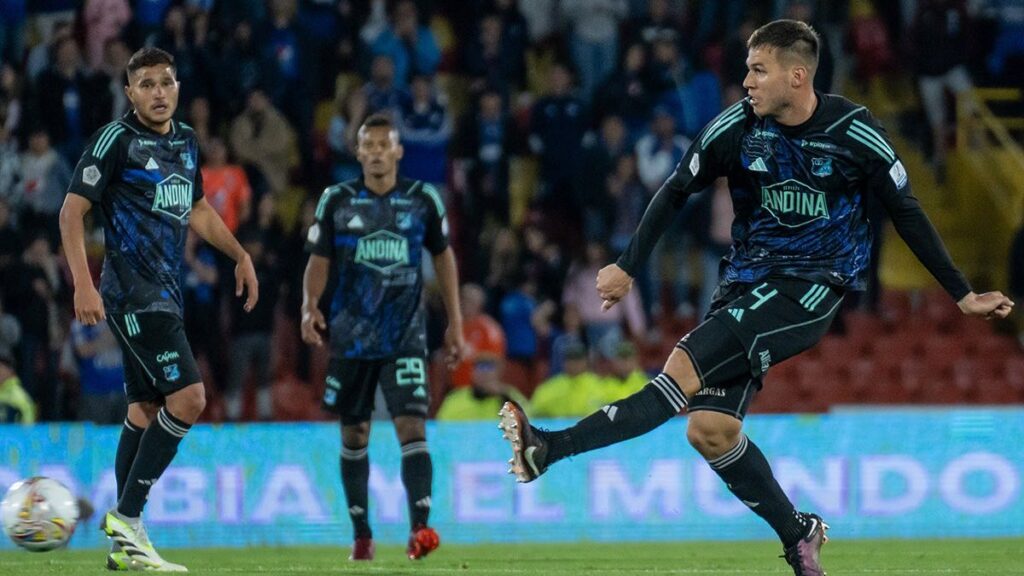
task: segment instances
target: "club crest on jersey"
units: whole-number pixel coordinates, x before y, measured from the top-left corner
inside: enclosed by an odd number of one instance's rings
[[[832,157],[828,157],[824,158],[811,158],[812,164],[811,171],[814,176],[823,177],[831,175],[833,171],[832,164]]]
[[[407,239],[395,233],[385,230],[380,230],[371,234],[359,238],[356,248],[356,263],[362,264],[380,272],[388,272],[397,267],[409,264],[409,251]]]
[[[177,381],[180,377],[180,370],[178,364],[171,364],[163,367],[164,376],[167,381],[172,382]]]
[[[182,175],[172,174],[157,184],[154,195],[152,210],[183,221],[187,218],[191,210],[192,202],[192,183]]]
[[[774,216],[779,223],[788,227],[800,227],[820,219],[830,219],[827,201],[825,193],[796,180],[790,179],[780,183],[761,187],[762,207]]]
[[[398,228],[402,230],[407,230],[412,227],[412,213],[406,212],[398,212],[396,216],[396,223]]]
[[[184,165],[185,169],[190,171],[194,169],[195,165],[193,156],[191,152],[186,151],[180,153],[180,157]]]

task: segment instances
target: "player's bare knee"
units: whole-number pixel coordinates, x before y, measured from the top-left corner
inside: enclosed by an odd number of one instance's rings
[[[205,389],[201,382],[186,387],[167,397],[167,408],[172,415],[181,420],[189,424],[194,424],[205,409],[206,403]]]
[[[675,347],[666,362],[663,371],[675,380],[687,398],[691,398],[700,388],[700,381],[695,368],[688,354],[684,351]]]
[[[343,445],[349,448],[358,449],[368,445],[370,432],[370,421],[351,424],[342,424],[342,437]]]
[[[395,429],[400,443],[405,443],[410,441],[421,440],[425,439],[425,421],[422,417],[408,416],[399,416],[394,419]]]
[[[699,411],[689,414],[687,433],[687,441],[706,459],[712,459],[724,454],[739,441],[742,425],[741,421],[725,414],[715,412]]]

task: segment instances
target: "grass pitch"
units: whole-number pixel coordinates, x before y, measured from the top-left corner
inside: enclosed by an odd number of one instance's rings
[[[355,563],[347,561],[348,548],[274,548],[185,550],[165,549],[165,558],[188,565],[191,574],[303,574],[376,575],[411,574],[485,576],[514,574],[528,576],[561,575],[784,575],[793,573],[779,556],[779,544],[769,542],[708,543],[614,543],[483,545],[444,545],[427,559],[413,563],[405,558],[400,547],[379,547],[376,560],[370,563]],[[1024,539],[983,540],[832,541],[823,550],[824,565],[830,575],[885,574],[953,574],[1024,575]],[[65,551],[37,554],[20,551],[0,553],[0,574],[7,576],[52,575],[70,576],[106,574],[103,550],[87,551]]]

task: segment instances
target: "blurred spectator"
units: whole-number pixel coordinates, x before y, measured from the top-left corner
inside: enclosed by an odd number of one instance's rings
[[[336,111],[331,118],[328,130],[328,142],[333,154],[332,179],[335,183],[360,177],[361,167],[356,157],[355,147],[357,140],[357,132],[362,123],[368,115],[368,102],[366,92],[360,89],[351,89],[346,96],[338,97]]]
[[[0,293],[0,351],[6,350],[11,353],[18,348],[21,338],[21,326],[16,317],[8,313],[4,309],[4,303],[2,295]]]
[[[531,366],[537,351],[537,338],[533,328],[532,319],[533,313],[537,305],[536,296],[536,283],[526,275],[521,274],[514,278],[512,289],[505,294],[500,304],[500,320],[507,339],[507,355],[510,360],[519,362],[527,366]]]
[[[210,101],[205,97],[196,97],[190,104],[188,111],[187,121],[189,126],[193,129],[200,147],[201,152],[205,153],[211,138],[215,134],[221,132],[220,127],[211,125],[211,118]]]
[[[72,172],[67,162],[50,145],[50,139],[46,131],[39,129],[30,134],[28,148],[21,156],[20,165],[21,173],[19,226],[24,230],[37,230],[45,232],[50,243],[56,245],[60,237],[58,218],[65,194],[71,180]]]
[[[55,146],[69,163],[77,162],[86,138],[104,124],[110,121],[112,105],[105,79],[94,76],[83,65],[78,45],[72,38],[65,38],[56,43],[53,64],[40,75],[35,85],[32,98],[28,101],[33,104],[33,114],[29,115],[35,125],[44,127]]]
[[[394,87],[404,90],[413,74],[421,74],[431,76],[437,71],[441,56],[436,39],[429,27],[420,24],[416,3],[411,0],[399,0],[393,8],[389,27],[385,28],[370,44],[371,52],[374,56],[383,55],[389,56],[394,64]]]
[[[188,340],[197,359],[205,359],[212,376],[212,382],[207,381],[207,385],[222,390],[227,383],[228,372],[220,300],[220,278],[214,250],[197,238],[194,234],[190,234],[186,242],[183,290],[185,303],[184,323]]]
[[[606,186],[613,216],[609,224],[609,246],[614,256],[624,251],[638,226],[648,203],[647,191],[638,178],[636,157],[632,155],[623,155],[618,158],[613,172],[608,176]]]
[[[240,224],[248,221],[251,213],[252,193],[247,176],[241,166],[228,163],[228,155],[226,145],[218,138],[211,138],[204,151],[206,160],[201,169],[205,197],[216,211],[232,233],[237,232]]]
[[[724,87],[724,98],[726,102],[736,102],[746,96],[746,90],[741,86],[747,73],[746,59],[748,54],[747,41],[758,26],[758,22],[751,16],[742,21],[739,27],[731,34],[727,38],[724,44],[722,70],[722,83]]]
[[[1024,57],[1024,5],[1018,0],[989,0],[987,4],[990,12],[995,16],[998,23],[998,32],[991,52],[988,58],[988,65],[989,71],[996,79],[1011,80],[1003,77],[1010,59]]]
[[[484,355],[503,361],[506,353],[506,341],[505,334],[500,324],[485,312],[486,294],[478,284],[466,283],[460,289],[460,302],[463,318],[463,333],[466,345],[464,358],[451,373],[452,386],[458,388],[469,386],[471,383],[474,363],[477,358]]]
[[[535,44],[542,43],[548,40],[556,31],[556,14],[557,0],[519,0],[518,9],[527,24],[530,40]]]
[[[815,3],[811,0],[789,0],[784,14],[785,18],[802,21],[812,25],[820,37],[818,61],[814,76],[814,86],[816,90],[827,93],[832,93],[833,80],[835,64],[829,39],[829,28],[822,23],[815,8]],[[956,2],[963,0],[938,0]],[[921,0],[927,2],[933,0]]]
[[[236,118],[232,124],[230,137],[231,147],[236,157],[241,161],[257,168],[268,186],[270,192],[276,195],[283,194],[289,184],[289,172],[298,165],[296,138],[294,131],[279,111],[274,108],[261,90],[256,90],[248,95],[246,110]]]
[[[0,136],[5,139],[17,136],[22,124],[23,105],[22,101],[23,95],[23,78],[18,72],[16,68],[8,63],[4,63],[0,69],[0,132]],[[2,182],[0,182],[0,190],[2,190]]]
[[[99,69],[103,63],[106,44],[111,40],[119,36],[122,30],[131,19],[132,12],[127,0],[85,0],[82,16],[85,32],[86,62],[91,69]]]
[[[318,70],[317,91],[314,95],[315,100],[328,99],[334,92],[336,79],[341,75],[351,73],[357,69],[357,52],[356,11],[353,0],[329,0],[316,2],[305,1],[301,7],[298,18],[302,27],[310,32],[312,41],[311,47],[315,52],[313,59]]]
[[[568,348],[565,352],[564,372],[546,380],[537,387],[531,399],[535,416],[540,417],[580,417],[588,415],[601,408],[606,396],[602,379],[590,369],[586,348],[581,345],[575,345]]]
[[[648,49],[652,48],[655,40],[667,32],[674,33],[681,28],[680,21],[680,14],[676,13],[670,0],[650,0],[646,2],[647,12],[642,16],[631,19],[626,26],[626,45],[631,45],[642,42]]]
[[[0,197],[0,280],[5,280],[5,270],[16,262],[21,249],[21,235],[14,222],[12,211],[10,205],[6,199]],[[3,297],[4,286],[0,284],[0,297]]]
[[[965,65],[968,52],[967,39],[967,29],[969,25],[965,4],[960,0],[922,0],[918,7],[913,33],[914,43],[914,57],[922,103],[931,130],[933,151],[933,163],[940,182],[944,180],[946,159],[951,137],[955,134],[955,115],[946,107],[947,89],[957,98],[968,97],[973,86]]]
[[[656,107],[660,107],[672,115],[675,120],[675,129],[681,134],[685,134],[690,130],[697,131],[700,127],[692,127],[687,125],[687,114],[686,107],[688,103],[684,98],[687,80],[687,65],[678,44],[678,36],[675,32],[665,33],[657,39],[652,50],[651,69],[652,84],[655,95]],[[660,113],[656,108],[654,113]]]
[[[586,341],[578,306],[574,303],[567,303],[562,307],[561,326],[550,332],[549,375],[553,376],[564,372],[567,352],[575,347],[580,346],[586,347]],[[558,307],[551,301],[545,301],[544,306],[550,305],[553,309]]]
[[[605,396],[604,402],[610,403],[627,397],[641,390],[650,380],[650,376],[641,368],[636,348],[630,341],[623,341],[618,344],[611,359],[611,373],[605,378],[604,389]]]
[[[269,19],[260,34],[265,63],[273,67],[274,84],[264,84],[263,88],[268,92],[274,105],[290,122],[297,135],[300,154],[306,155],[312,122],[316,75],[315,48],[310,42],[309,34],[296,19],[298,0],[269,0]]]
[[[603,301],[594,288],[594,284],[599,270],[610,262],[607,252],[601,241],[591,241],[586,244],[584,259],[578,261],[570,268],[561,300],[564,306],[574,305],[579,312],[587,342],[591,348],[605,358],[611,358],[617,345],[623,340],[622,325],[626,323],[631,334],[637,338],[646,335],[646,322],[637,292],[631,290],[616,307],[606,311],[602,309]]]
[[[132,53],[129,47],[123,39],[115,37],[108,40],[104,46],[103,59],[100,68],[101,72],[107,76],[107,85],[111,101],[111,118],[120,118],[132,107],[125,93],[124,88],[127,83],[126,72],[127,65]]]
[[[571,30],[570,45],[573,61],[579,74],[580,99],[585,105],[589,105],[599,82],[603,81],[610,73],[618,60],[618,32],[620,24],[626,17],[628,8],[626,0],[563,0],[560,5],[562,16]]]
[[[432,77],[416,74],[411,81],[411,99],[402,106],[398,126],[404,151],[400,166],[400,173],[405,177],[430,183],[443,187],[446,180],[448,146],[452,131],[451,121],[443,97],[436,94]]]
[[[600,119],[610,115],[620,115],[627,127],[631,143],[635,141],[646,126],[654,103],[655,95],[652,90],[647,60],[648,56],[645,46],[639,42],[627,46],[623,54],[622,65],[614,69],[604,80],[595,97],[594,117]]]
[[[550,93],[537,100],[531,111],[529,144],[531,151],[540,157],[540,168],[541,186],[538,199],[545,208],[552,209],[556,213],[548,215],[558,219],[563,226],[578,222],[579,218],[574,208],[579,204],[574,197],[576,189],[575,177],[578,173],[581,154],[582,138],[587,126],[582,103],[572,92],[572,74],[564,63],[556,63],[550,71]]]
[[[694,47],[702,47],[713,41],[721,39],[725,31],[736,30],[744,14],[747,10],[747,0],[719,0],[711,2],[702,2],[696,3],[697,15],[697,26],[694,37]]]
[[[701,258],[702,272],[702,283],[697,304],[697,317],[702,318],[709,310],[720,281],[719,271],[722,258],[727,255],[732,243],[731,229],[734,218],[733,206],[727,178],[718,178],[712,188],[704,193],[710,195],[706,201],[710,203],[708,214],[707,238],[702,238]],[[881,243],[880,236],[875,236],[877,245]]]
[[[32,399],[22,386],[21,382],[14,370],[14,358],[9,350],[0,349],[0,424],[12,424],[17,423],[26,425],[36,423],[36,409]]]
[[[653,118],[650,123],[650,128],[638,140],[635,147],[638,175],[650,194],[654,194],[671,174],[691,143],[686,137],[676,133],[676,119],[666,107],[656,107],[653,112]]]
[[[71,325],[71,335],[79,376],[80,396],[78,400],[78,419],[99,424],[120,424],[126,416],[127,410],[123,389],[124,377],[122,353],[106,321],[101,321],[95,325],[87,326],[74,319]]]
[[[599,134],[590,133],[585,137],[583,150],[585,170],[579,175],[578,184],[581,189],[578,195],[583,199],[584,235],[585,240],[604,239],[608,238],[609,226],[614,217],[614,208],[612,199],[608,193],[608,179],[615,168],[619,157],[629,153],[626,128],[620,116],[609,115],[602,120]]]
[[[213,82],[213,92],[215,99],[213,108],[218,113],[232,118],[244,110],[245,102],[239,95],[249,94],[266,86],[273,86],[277,81],[272,72],[274,68],[266,64],[254,35],[252,21],[242,20],[235,24],[231,37],[224,47],[219,68],[218,81]]]
[[[536,225],[529,224],[524,227],[522,232],[524,248],[519,265],[524,274],[528,275],[535,281],[535,292],[539,301],[548,300],[560,301],[563,289],[563,282],[569,265],[563,251],[557,243],[550,241],[546,233]],[[555,221],[552,225],[559,226],[561,222]]]
[[[512,44],[506,40],[503,28],[504,24],[501,16],[497,14],[490,14],[483,17],[479,23],[477,34],[466,46],[464,61],[464,68],[470,78],[471,88],[474,92],[479,92],[487,88],[498,90],[506,102],[510,93],[524,86],[525,82],[524,54],[512,52]]]
[[[164,21],[165,15],[173,3],[172,0],[135,0],[133,4],[134,11],[133,22],[135,27],[136,45],[152,45],[160,31]],[[225,2],[230,5],[233,2]]]
[[[2,0],[0,4],[0,62],[14,62],[21,63],[25,48],[26,9],[25,0]]]
[[[456,421],[491,420],[505,402],[510,400],[518,403],[525,409],[530,409],[530,403],[518,390],[501,380],[503,361],[500,357],[489,354],[482,354],[477,356],[471,371],[471,386],[466,386],[452,390],[446,396],[436,415],[437,420]]]
[[[1009,282],[1010,294],[1014,301],[1024,301],[1024,226],[1020,226],[1014,236],[1010,251],[1010,259]],[[1018,335],[1022,347],[1024,347],[1024,327]],[[1018,326],[1023,326],[1018,322]]]
[[[403,89],[398,87],[395,76],[395,69],[394,62],[389,55],[377,55],[372,59],[370,80],[363,87],[367,102],[367,114],[371,114],[384,111],[396,116],[410,97]]]
[[[529,47],[529,35],[530,29],[518,5],[518,0],[494,0],[491,12],[500,17],[502,25],[502,41],[505,46],[504,51],[513,59],[511,76],[512,84],[520,88],[525,87],[525,55]]]
[[[179,108],[187,110],[195,97],[207,95],[211,90],[212,79],[209,67],[213,60],[213,53],[208,44],[209,31],[208,27],[209,17],[204,13],[197,13],[189,22],[184,7],[173,6],[165,13],[164,28],[156,44],[169,52],[174,58],[175,62],[176,77],[179,82]]]
[[[270,420],[273,416],[273,405],[271,391],[273,372],[271,368],[272,348],[272,333],[281,280],[277,267],[270,262],[262,235],[256,228],[249,228],[239,235],[239,240],[252,258],[260,288],[260,297],[255,307],[247,314],[243,308],[244,300],[232,298],[231,362],[229,378],[225,392],[226,417],[233,422],[242,417],[242,391],[246,376],[250,376],[256,386],[256,415],[261,420]]]
[[[0,199],[8,204],[7,208],[20,207],[23,189],[20,185],[21,175],[21,156],[19,152],[17,137],[14,133],[3,125],[2,119],[6,111],[0,107]]]
[[[42,33],[42,41],[29,49],[26,61],[26,76],[30,84],[34,84],[40,75],[51,65],[51,61],[57,47],[62,41],[73,37],[73,19],[57,21],[49,33]]]

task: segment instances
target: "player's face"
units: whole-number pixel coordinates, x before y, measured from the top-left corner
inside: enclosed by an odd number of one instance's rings
[[[399,143],[397,131],[391,128],[383,126],[363,128],[359,133],[358,138],[357,157],[363,169],[364,175],[372,177],[386,177],[397,173],[398,161],[402,158],[403,148]]]
[[[140,120],[151,127],[163,127],[172,117],[177,107],[179,91],[179,84],[175,77],[174,69],[166,63],[137,69],[129,79],[130,83],[126,88],[126,93],[134,108]]]
[[[749,50],[746,62],[748,68],[748,72],[742,85],[747,91],[753,111],[760,117],[776,116],[785,108],[789,106],[791,86],[791,68],[783,65],[776,56],[778,51],[770,47],[758,47]]]

